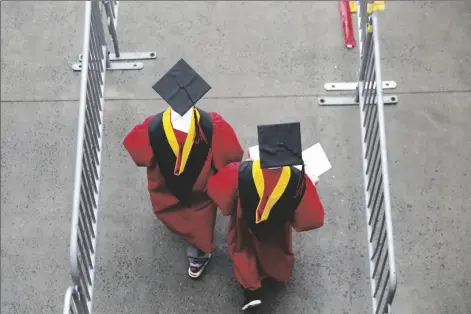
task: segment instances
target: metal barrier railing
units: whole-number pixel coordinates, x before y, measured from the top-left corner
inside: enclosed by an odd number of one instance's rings
[[[102,1],[92,0],[103,4],[104,13],[103,16],[106,20],[107,25],[114,51],[114,53],[108,52],[108,57],[106,60],[106,70],[138,70],[143,69],[144,65],[142,62],[135,62],[135,60],[143,60],[156,59],[157,55],[155,51],[145,52],[121,52],[120,50],[117,30],[119,1]],[[83,63],[83,53],[78,56],[79,62],[72,65],[72,69],[75,71],[80,71]],[[131,62],[124,62],[126,61],[133,61]]]
[[[86,313],[82,303],[81,303],[79,295],[75,287],[71,286],[66,291],[66,292],[64,300],[63,314],[79,314]]]
[[[358,76],[358,83],[347,83],[350,89],[354,88],[356,92],[354,96],[348,97],[319,97],[319,105],[349,105],[358,104],[360,108],[365,202],[368,242],[372,308],[374,314],[391,313],[391,306],[396,291],[397,281],[396,274],[390,197],[384,110],[385,103],[397,104],[397,96],[383,96],[383,88],[392,88],[396,86],[395,82],[382,82],[379,34],[377,12],[373,1],[357,1],[358,13],[360,60],[360,68]],[[337,84],[336,89],[340,88],[345,86]],[[336,84],[329,83],[332,91],[332,85]]]
[[[81,70],[81,82],[76,159],[75,177],[73,197],[70,246],[70,254],[71,272],[73,285],[67,289],[64,302],[64,313],[90,314],[92,307],[95,265],[96,239],[97,232],[101,161],[103,129],[104,90],[106,69],[107,49],[99,4],[97,1],[85,1],[85,15],[83,53],[83,58]]]
[[[105,75],[107,70],[119,70],[142,69],[144,64],[135,62],[127,63],[122,61],[131,60],[156,59],[156,52],[140,53],[120,53],[117,32],[118,13],[119,1],[93,1],[85,1],[85,10],[83,52],[79,57],[79,62],[72,66],[74,71],[81,71],[80,99],[75,177],[72,210],[70,253],[71,272],[73,285],[67,289],[64,301],[64,313],[85,314],[92,314],[95,263],[96,241],[98,222],[98,214],[103,126],[104,93],[105,87]],[[106,21],[115,52],[109,53],[106,40],[103,19]]]
[[[362,69],[360,73],[359,92],[359,101],[361,114],[362,132],[362,149],[364,160],[363,164],[368,235],[373,313],[378,314],[390,313],[390,309],[396,290],[396,275],[391,210],[385,128],[383,94],[381,80],[380,55],[378,33],[374,31],[378,29],[377,17],[373,15],[366,34],[365,54],[362,59]]]

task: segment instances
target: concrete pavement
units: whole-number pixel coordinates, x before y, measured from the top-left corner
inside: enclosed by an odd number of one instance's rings
[[[94,313],[238,313],[242,301],[224,245],[225,219],[219,216],[216,231],[217,252],[206,276],[198,283],[186,278],[185,246],[153,217],[146,191],[145,172],[133,166],[121,144],[122,139],[131,126],[165,107],[150,85],[181,56],[201,72],[213,88],[201,104],[202,109],[219,111],[234,126],[244,146],[256,144],[256,124],[283,121],[301,121],[304,146],[320,141],[334,168],[321,179],[320,193],[326,208],[326,224],[321,230],[295,236],[295,248],[298,259],[293,278],[286,289],[270,295],[263,313],[370,314],[369,282],[367,276],[366,228],[364,219],[358,108],[353,107],[337,108],[318,107],[316,95],[324,94],[323,83],[330,81],[354,80],[357,69],[357,51],[347,51],[343,46],[336,2],[121,2],[119,29],[122,51],[157,51],[157,60],[146,62],[143,71],[107,73],[104,146],[95,302]],[[380,18],[384,80],[397,80],[400,103],[386,109],[397,267],[399,282],[394,308],[396,314],[467,314],[471,312],[471,263],[470,226],[471,143],[469,139],[471,111],[471,42],[467,40],[471,27],[471,5],[468,1],[438,2],[386,2],[387,8]],[[68,250],[78,105],[79,74],[71,71],[70,66],[82,50],[83,2],[15,2],[1,2],[1,142],[1,286],[1,312],[14,314],[61,313],[64,291],[71,281],[68,269]]]

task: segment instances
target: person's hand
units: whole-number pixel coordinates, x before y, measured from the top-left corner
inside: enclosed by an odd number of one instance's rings
[[[310,177],[311,180],[314,185],[317,186],[320,181],[320,179],[316,176],[315,175],[312,177]]]
[[[305,166],[305,171],[306,175],[310,178],[311,181],[316,187],[320,181],[319,179],[311,169],[307,166]]]

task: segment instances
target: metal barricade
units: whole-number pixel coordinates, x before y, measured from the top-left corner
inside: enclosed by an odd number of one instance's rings
[[[86,313],[80,300],[79,294],[75,288],[75,287],[71,286],[66,291],[65,297],[64,300],[64,307],[63,314],[79,314]]]
[[[98,220],[98,210],[103,129],[104,89],[105,84],[106,62],[108,53],[99,5],[99,1],[85,1],[85,15],[83,53],[83,58],[81,70],[81,82],[76,160],[72,213],[70,247],[70,255],[71,271],[73,286],[69,287],[66,293],[64,303],[64,313],[91,314],[94,282],[96,241]]]
[[[360,67],[357,83],[328,83],[326,88],[330,90],[343,90],[352,89],[356,91],[355,96],[345,97],[319,97],[319,105],[351,105],[358,104],[360,108],[363,169],[369,260],[372,306],[373,314],[380,314],[391,313],[391,305],[393,301],[397,285],[392,224],[386,137],[385,130],[384,107],[385,103],[397,104],[397,96],[383,96],[383,88],[395,88],[396,82],[382,82],[378,18],[374,1],[357,1],[358,13],[360,60]]]
[[[363,164],[366,208],[369,249],[371,285],[373,313],[378,314],[391,313],[390,309],[396,290],[396,275],[391,210],[385,128],[383,95],[381,75],[379,42],[378,37],[378,20],[374,14],[369,17],[370,23],[362,25],[366,28],[366,38],[360,75],[359,90],[358,94],[361,114]]]
[[[73,285],[67,289],[64,301],[64,313],[85,314],[92,314],[95,263],[96,241],[98,222],[98,215],[102,143],[103,133],[103,120],[105,76],[107,70],[119,70],[142,69],[144,64],[135,62],[127,63],[122,61],[131,60],[156,59],[156,52],[140,53],[120,53],[117,32],[118,13],[119,1],[93,1],[85,1],[85,11],[83,52],[79,57],[79,62],[72,65],[73,71],[81,71],[80,100],[75,177],[73,199],[71,228],[70,251],[71,272]],[[106,40],[103,19],[106,21],[115,52],[109,53]]]
[[[156,59],[157,55],[155,51],[143,52],[120,52],[117,28],[118,22],[118,15],[119,1],[98,1],[103,4],[102,9],[104,10],[104,14],[114,51],[114,53],[108,52],[108,57],[106,61],[106,70],[138,70],[143,69],[144,65],[142,62],[135,62],[135,60],[145,60]],[[83,61],[83,54],[78,56],[79,62],[72,65],[72,69],[75,71],[80,71]],[[131,62],[124,62],[126,61],[133,61]]]

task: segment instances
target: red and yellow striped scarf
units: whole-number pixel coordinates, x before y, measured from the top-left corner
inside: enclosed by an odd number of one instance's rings
[[[200,118],[200,114],[198,110],[194,107],[189,110],[192,110],[192,115],[190,127],[185,141],[183,145],[184,146],[180,146],[175,135],[171,121],[171,108],[168,108],[163,114],[163,119],[162,117],[164,131],[169,144],[176,158],[176,162],[174,171],[174,175],[178,176],[184,172],[192,148],[194,143],[198,143],[201,135],[206,142],[207,142],[201,129],[199,122]]]
[[[255,221],[257,224],[267,220],[269,218],[271,211],[275,205],[281,197],[285,191],[289,182],[291,175],[291,168],[287,166],[281,168],[281,174],[274,189],[268,197],[264,197],[265,181],[262,170],[260,164],[260,160],[255,160],[257,161],[253,161],[252,170],[252,174],[257,192],[260,199],[257,208],[255,212]]]

